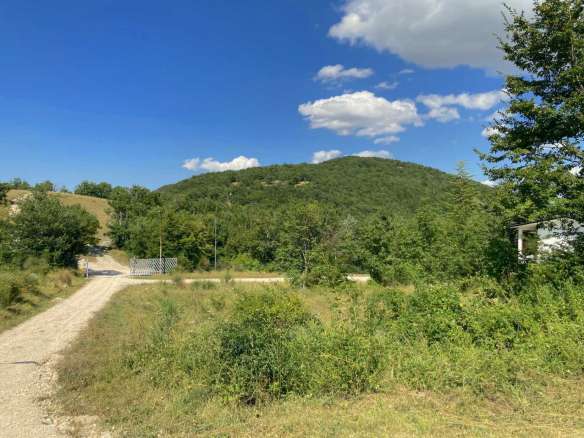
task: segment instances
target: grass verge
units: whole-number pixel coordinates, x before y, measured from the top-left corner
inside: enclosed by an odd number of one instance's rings
[[[28,290],[23,291],[18,300],[7,307],[0,307],[0,333],[14,327],[35,315],[40,313],[57,303],[61,300],[71,295],[86,283],[86,279],[69,271],[61,270],[62,271],[52,272],[40,277],[39,282],[34,291]]]

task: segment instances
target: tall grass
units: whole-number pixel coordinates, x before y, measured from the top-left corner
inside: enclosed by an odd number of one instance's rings
[[[149,287],[148,293],[138,289],[114,297],[114,304],[91,326],[87,335],[69,352],[60,372],[61,385],[70,410],[104,416],[115,423],[147,435],[187,434],[216,423],[213,412],[224,412],[222,422],[249,415],[241,409],[277,410],[275,406],[300,400],[324,400],[333,405],[350,398],[356,402],[373,394],[391,394],[409,391],[437,394],[481,404],[497,398],[512,406],[511,400],[533,400],[558,381],[581,381],[584,364],[584,286],[565,282],[561,287],[535,282],[514,290],[481,278],[449,284],[418,285],[414,291],[370,286],[348,286],[341,289],[293,289],[282,287],[263,288],[216,284],[208,291],[205,285]]]

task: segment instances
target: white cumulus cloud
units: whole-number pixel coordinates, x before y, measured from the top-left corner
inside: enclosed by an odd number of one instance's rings
[[[409,100],[397,100],[391,101],[367,91],[362,91],[341,95],[302,104],[298,108],[299,113],[307,119],[312,129],[323,128],[328,129],[342,136],[353,135],[372,138],[385,137],[405,130],[406,126],[411,125],[421,126],[422,122],[414,102]]]
[[[388,159],[392,158],[393,156],[389,151],[385,150],[379,150],[375,151],[371,150],[365,150],[354,154],[354,156],[362,157],[365,158],[370,157]]]
[[[182,167],[185,169],[192,171],[198,169],[201,160],[198,158],[191,158],[193,159],[188,159],[183,162]]]
[[[315,152],[314,151],[312,158],[312,163],[315,164],[321,163],[330,160],[341,157],[344,155],[340,150],[323,150]]]
[[[250,158],[243,156],[239,156],[230,161],[221,162],[210,157],[204,159],[196,158],[185,160],[182,167],[188,170],[193,171],[199,170],[206,172],[220,172],[232,170],[240,170],[249,168],[258,167],[261,165],[258,159],[254,158]]]
[[[373,76],[374,72],[371,68],[346,68],[340,64],[332,65],[325,66],[320,69],[314,79],[324,82],[332,82],[351,79],[361,79]]]
[[[495,127],[487,127],[482,130],[481,135],[486,138],[489,138],[499,132]]]
[[[333,38],[353,44],[362,43],[373,47],[380,51],[387,51],[399,56],[406,61],[430,68],[446,68],[462,65],[486,69],[490,71],[506,66],[495,36],[503,33],[502,4],[501,0],[345,0],[343,7],[343,15],[339,22],[330,28],[329,35]],[[532,11],[533,0],[506,0],[510,6],[519,10]]]

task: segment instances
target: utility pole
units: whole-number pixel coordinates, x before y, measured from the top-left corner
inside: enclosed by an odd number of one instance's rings
[[[163,267],[163,238],[162,233],[163,229],[162,222],[162,207],[160,210],[160,216],[159,237],[159,255],[160,269],[163,274],[165,270]]]
[[[214,221],[214,270],[217,271],[217,211],[215,212]]]

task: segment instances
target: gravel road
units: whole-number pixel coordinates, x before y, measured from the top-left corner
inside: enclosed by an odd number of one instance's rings
[[[60,351],[67,347],[84,327],[91,317],[106,304],[113,294],[130,285],[139,282],[118,275],[125,273],[126,268],[118,264],[109,257],[99,257],[99,261],[91,266],[95,278],[70,297],[12,329],[0,334],[0,437],[20,438],[43,437],[59,437],[65,435],[66,428],[47,415],[42,402],[50,397],[54,382],[53,364],[58,360]]]

